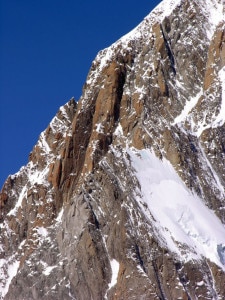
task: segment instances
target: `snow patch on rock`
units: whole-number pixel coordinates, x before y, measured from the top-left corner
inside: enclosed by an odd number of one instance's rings
[[[9,286],[12,280],[16,275],[19,267],[19,261],[13,261],[13,258],[10,258],[8,261],[4,259],[0,259],[0,276],[1,280],[5,279],[4,282],[0,283],[0,299],[4,299],[4,297],[7,293],[9,288]],[[4,269],[6,268],[7,270]]]
[[[110,262],[112,273],[111,282],[109,284],[109,289],[110,289],[114,286],[116,285],[119,271],[119,266],[120,266],[118,261],[114,259],[113,258]]]
[[[225,67],[224,67],[219,71],[218,76],[219,74],[219,79],[221,83],[222,91],[222,97],[221,102],[220,111],[215,120],[213,123],[213,127],[215,127],[222,126],[225,122]]]

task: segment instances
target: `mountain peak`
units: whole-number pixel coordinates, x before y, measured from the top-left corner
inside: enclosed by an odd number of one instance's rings
[[[225,293],[224,287],[225,273],[225,216],[224,212],[225,186],[224,164],[225,154],[225,120],[224,116],[225,90],[225,67],[224,2],[211,0],[205,1],[171,1],[162,2],[132,31],[107,48],[99,52],[91,67],[78,104],[72,99],[60,109],[47,128],[41,135],[30,156],[29,163],[16,174],[7,179],[0,196],[1,217],[0,256],[1,277],[0,282],[0,294],[3,299],[12,299],[16,294],[18,299],[197,299],[221,299]]]

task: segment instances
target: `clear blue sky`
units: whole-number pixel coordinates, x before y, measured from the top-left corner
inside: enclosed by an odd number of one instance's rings
[[[65,104],[73,95],[78,100],[90,66],[98,51],[108,46],[139,24],[142,20],[160,1],[108,0],[89,1],[71,0],[0,0],[0,134],[0,188],[9,174],[13,174],[19,170],[21,166],[27,163],[29,154],[37,141],[39,135],[47,126],[61,105]]]

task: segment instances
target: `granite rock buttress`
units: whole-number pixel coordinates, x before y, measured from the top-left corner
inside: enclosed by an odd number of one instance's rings
[[[48,127],[41,135],[29,158],[29,163],[17,173],[8,177],[0,193],[0,275],[0,294],[2,299],[79,299],[223,299],[225,292],[225,194],[224,190],[225,122],[224,112],[225,94],[225,37],[224,1],[165,0],[154,10],[131,32],[106,49],[99,52],[91,67],[78,104],[72,99],[61,108]],[[158,211],[153,202],[157,198],[167,205],[162,209],[163,217],[159,218]],[[215,226],[215,238],[205,233],[204,228],[210,225],[211,216]],[[173,207],[172,187],[179,182],[179,188],[174,195],[178,198],[177,211]],[[167,217],[174,222],[174,227],[168,223]],[[196,220],[196,214],[202,222],[202,226]],[[185,204],[182,197],[191,200]],[[159,190],[155,187],[161,184],[163,188]],[[221,230],[221,234],[216,232],[216,228]]]

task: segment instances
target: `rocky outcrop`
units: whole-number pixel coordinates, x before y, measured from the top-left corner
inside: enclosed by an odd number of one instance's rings
[[[185,299],[221,299],[224,295],[225,268],[224,191],[224,157],[225,153],[224,126],[224,93],[225,79],[223,3],[219,1],[167,0],[161,3],[138,27],[108,48],[99,52],[91,67],[81,98],[77,103],[72,99],[61,108],[46,130],[41,135],[29,158],[29,163],[16,174],[8,178],[0,194],[1,223],[0,250],[0,294],[3,299]],[[216,11],[218,22],[211,18]]]

